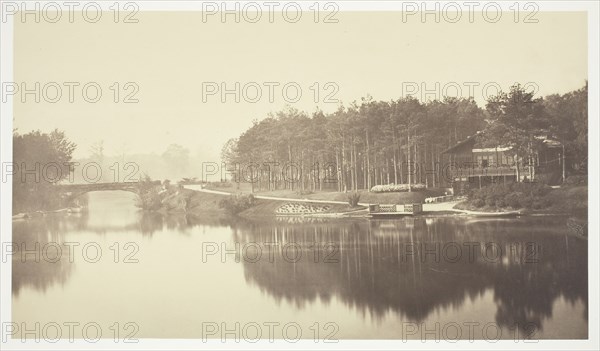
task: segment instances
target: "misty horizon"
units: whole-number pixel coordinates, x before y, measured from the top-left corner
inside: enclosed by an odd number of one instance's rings
[[[485,109],[485,96],[494,95],[499,86],[505,92],[513,83],[530,84],[538,96],[561,94],[581,88],[587,77],[587,23],[584,12],[538,12],[539,24],[516,24],[506,15],[498,23],[439,23],[432,25],[415,21],[400,23],[396,12],[339,12],[339,25],[323,24],[315,25],[309,15],[296,23],[239,23],[233,32],[218,21],[203,23],[198,12],[139,12],[136,26],[113,26],[109,17],[91,25],[84,23],[15,23],[15,80],[24,83],[14,95],[14,128],[20,132],[62,130],[78,146],[73,155],[76,159],[87,158],[92,145],[104,139],[106,155],[135,154],[162,154],[170,144],[179,144],[202,159],[217,160],[224,144],[270,114],[290,106],[311,115],[317,109],[329,114],[366,96],[385,101],[411,95],[421,101],[440,99],[445,95],[467,98],[472,95],[478,106]],[[103,98],[95,104],[82,100],[82,89],[87,83],[101,88]],[[57,87],[45,85],[56,81],[63,97],[56,103],[47,102]],[[41,96],[39,104],[33,94],[23,92],[35,88],[36,81],[40,83]],[[265,43],[287,43],[284,49],[272,52]],[[72,104],[68,99],[68,82],[76,82]],[[297,103],[295,91],[302,93]],[[532,40],[518,40],[514,38],[536,38]],[[93,86],[87,95],[95,95]],[[237,95],[227,92],[237,89]]]

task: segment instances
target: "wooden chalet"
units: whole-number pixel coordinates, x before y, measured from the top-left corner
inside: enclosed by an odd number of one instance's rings
[[[450,166],[445,169],[447,179],[451,180],[455,194],[463,194],[468,188],[481,187],[492,183],[516,181],[518,172],[520,181],[536,180],[542,175],[551,183],[560,183],[562,172],[562,143],[543,137],[539,137],[542,146],[535,153],[531,160],[518,159],[511,151],[511,147],[504,146],[488,147],[483,147],[478,140],[482,133],[477,133],[460,142],[442,152],[449,156]],[[519,162],[519,173],[517,169],[517,162]]]

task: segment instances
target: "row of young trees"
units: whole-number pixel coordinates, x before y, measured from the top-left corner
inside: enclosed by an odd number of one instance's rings
[[[483,131],[484,142],[513,147],[515,155],[522,159],[532,152],[536,134],[557,138],[565,147],[569,164],[583,170],[587,162],[587,83],[582,89],[563,95],[552,95],[545,98],[537,98],[517,84],[507,93],[501,93],[489,100],[485,110],[479,107],[473,99],[449,98],[423,103],[411,97],[390,101],[377,101],[367,96],[326,116],[321,110],[310,115],[289,107],[256,122],[238,138],[229,140],[223,147],[221,158],[228,165],[246,165],[245,170],[236,181],[250,181],[256,187],[264,190],[285,189],[312,191],[326,188],[341,191],[368,189],[379,184],[424,184],[428,187],[448,186],[449,180],[443,174],[441,166],[453,161],[443,151],[479,131]]]
[[[485,126],[485,114],[473,100],[449,98],[424,104],[413,98],[405,98],[394,101],[376,101],[369,97],[347,107],[342,106],[329,116],[318,110],[311,116],[292,108],[271,115],[255,124],[237,139],[230,140],[223,149],[222,157],[227,164],[252,162],[259,165],[276,161],[281,167],[257,167],[256,172],[260,173],[256,181],[257,187],[269,189],[287,188],[303,190],[313,190],[333,187],[339,191],[365,189],[381,184],[406,184],[425,183],[433,188],[444,181],[433,170],[443,161],[441,152]],[[284,167],[292,163],[295,167]]]

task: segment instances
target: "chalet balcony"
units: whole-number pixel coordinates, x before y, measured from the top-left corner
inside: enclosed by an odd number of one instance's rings
[[[453,179],[456,179],[472,177],[478,177],[480,176],[485,177],[508,176],[516,176],[516,167],[514,166],[502,165],[504,166],[490,166],[486,167],[476,166],[464,166],[455,167],[451,169],[450,173]]]

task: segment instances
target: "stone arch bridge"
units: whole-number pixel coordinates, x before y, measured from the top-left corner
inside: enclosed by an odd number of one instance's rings
[[[73,199],[78,197],[84,194],[89,192],[102,191],[126,191],[130,192],[137,193],[137,188],[138,182],[113,182],[111,183],[95,183],[73,184],[63,184],[55,185],[59,190],[63,194]],[[155,185],[161,185],[160,181],[154,181]]]

